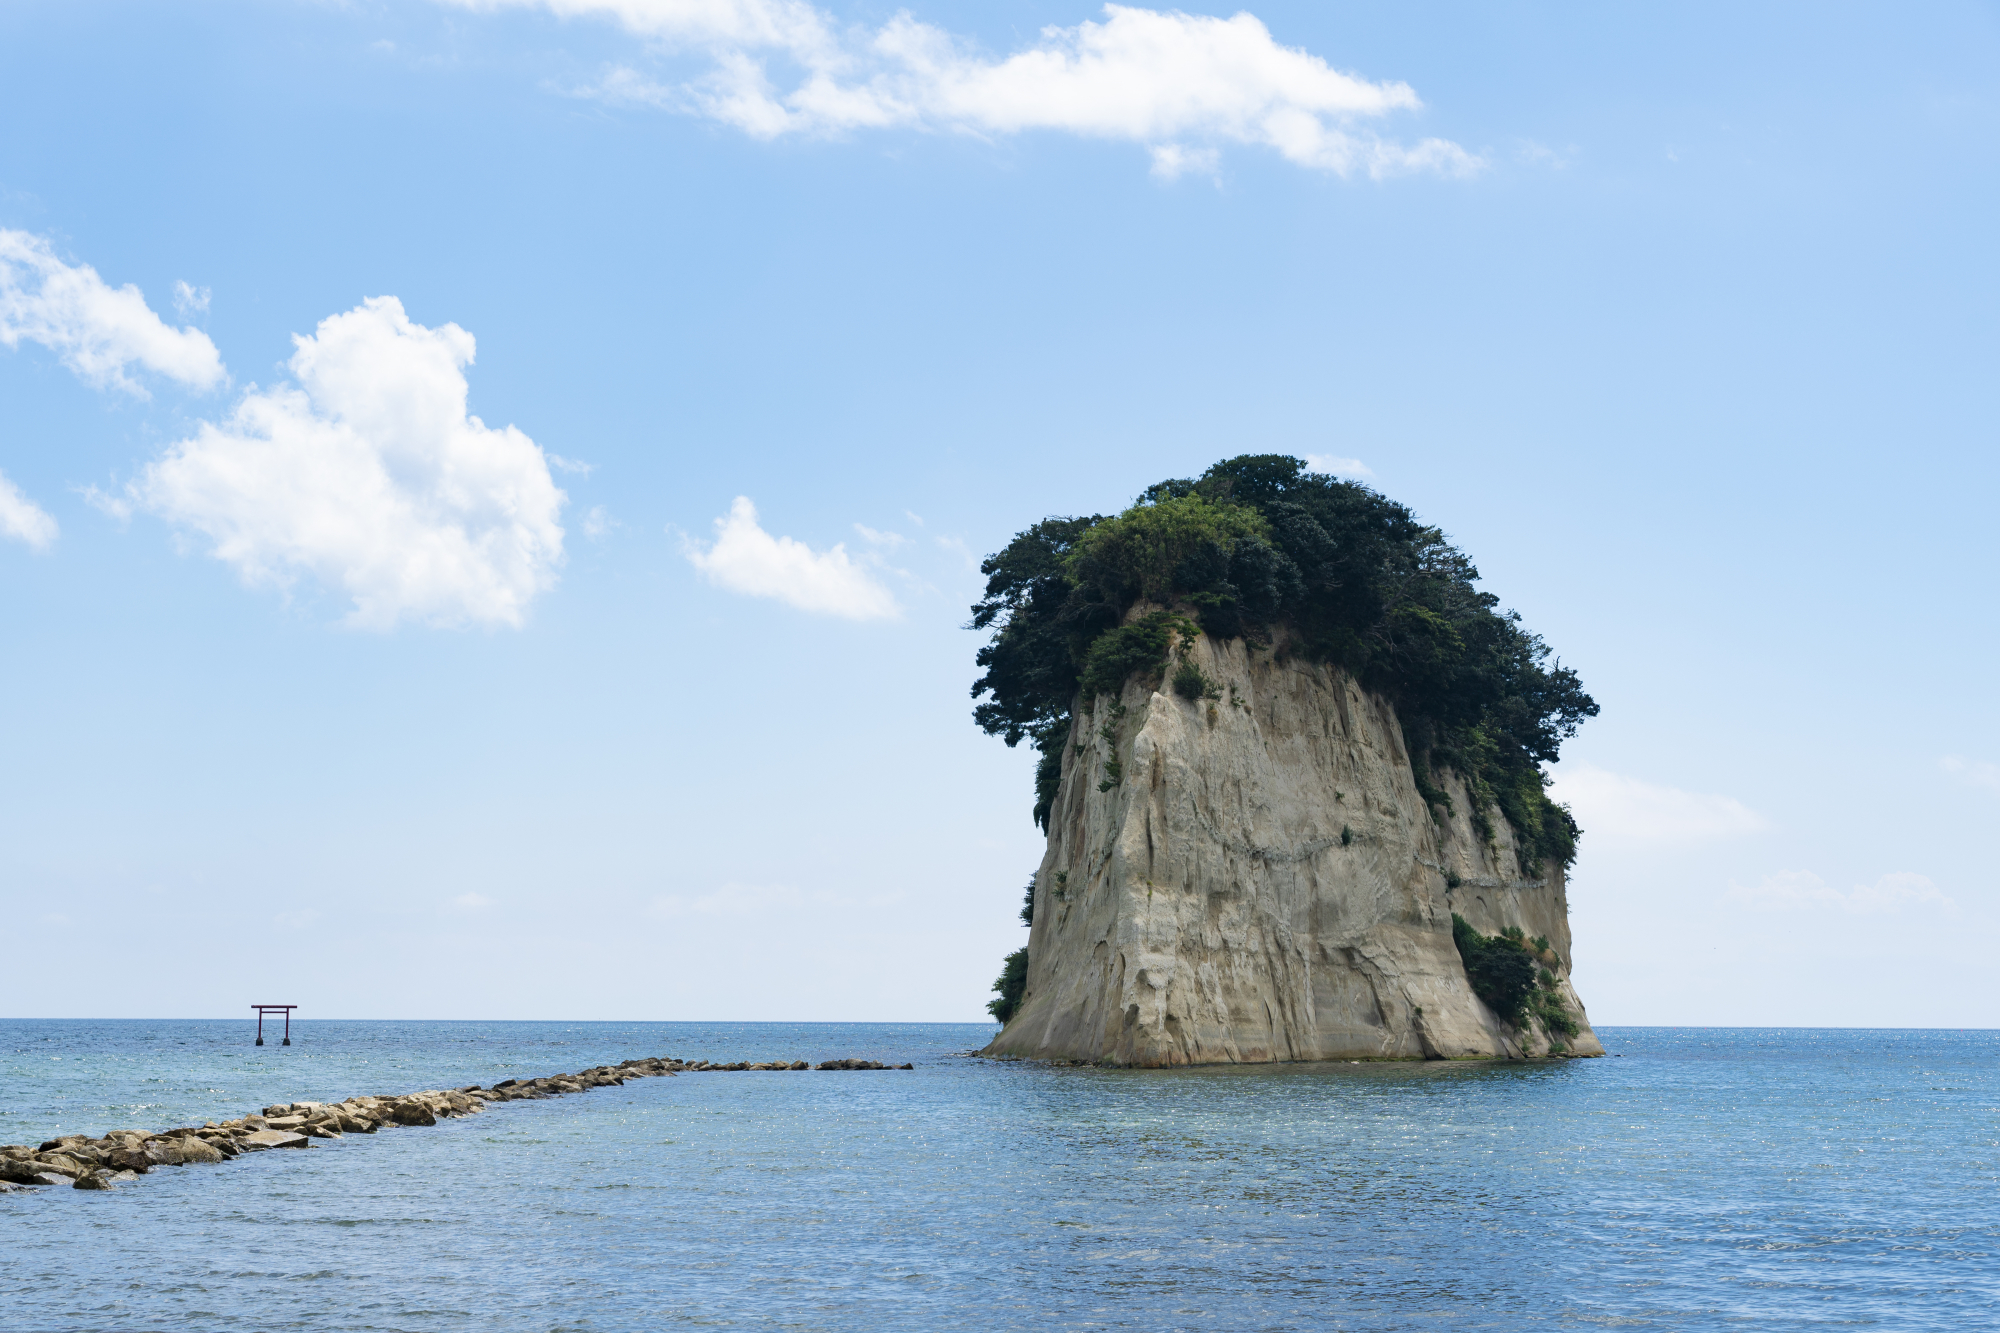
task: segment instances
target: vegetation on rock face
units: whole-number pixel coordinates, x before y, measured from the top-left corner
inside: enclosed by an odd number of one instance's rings
[[[1003,970],[992,987],[998,996],[986,1005],[994,1019],[1004,1025],[1010,1020],[1025,995],[1028,960],[1028,948],[1024,947],[1008,955],[1003,964]]]
[[[1191,701],[1198,699],[1220,700],[1220,688],[1192,660],[1183,663],[1173,676],[1172,685],[1176,695]]]
[[[1456,913],[1452,914],[1453,938],[1473,990],[1502,1020],[1519,1027],[1527,1015],[1529,998],[1536,988],[1537,966],[1524,944],[1510,935],[1483,936]]]
[[[1548,942],[1543,936],[1525,942],[1520,928],[1507,928],[1498,936],[1483,936],[1455,912],[1452,917],[1454,940],[1474,992],[1503,1020],[1516,1027],[1538,1020],[1550,1040],[1551,1050],[1561,1051],[1564,1042],[1578,1033],[1579,1027],[1561,995],[1559,979],[1548,967],[1538,965],[1538,957],[1551,954]]]
[[[972,608],[972,627],[993,633],[976,658],[983,673],[973,687],[977,724],[1011,746],[1029,738],[1040,752],[1034,818],[1046,828],[1076,707],[1119,692],[1132,675],[1164,669],[1175,641],[1199,631],[1340,666],[1396,703],[1421,792],[1434,805],[1450,806],[1434,771],[1448,766],[1466,779],[1474,807],[1469,816],[1489,836],[1486,810],[1497,805],[1513,829],[1524,865],[1573,862],[1578,831],[1567,810],[1547,799],[1540,768],[1598,707],[1542,642],[1478,586],[1471,560],[1405,508],[1363,485],[1309,472],[1300,460],[1280,455],[1245,455],[1216,464],[1197,479],[1160,482],[1121,515],[1045,518],[985,561],[986,595]],[[1126,626],[1126,614],[1142,601],[1157,608]]]

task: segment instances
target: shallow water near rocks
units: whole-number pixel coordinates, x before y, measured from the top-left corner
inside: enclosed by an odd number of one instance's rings
[[[255,1047],[243,1022],[0,1021],[0,1143],[221,1120],[275,1102],[492,1082],[656,1054],[715,1060],[865,1058],[916,1065],[914,1072],[706,1073],[654,1079],[207,1167],[163,1168],[105,1193],[55,1189],[0,1197],[0,1328],[13,1329],[1108,1329],[1962,1329],[1987,1325],[2000,1301],[2000,1033],[1599,1028],[1615,1058],[1530,1065],[1380,1064],[1125,1071],[989,1062],[964,1055],[991,1035],[988,1025],[299,1022],[292,1047]]]

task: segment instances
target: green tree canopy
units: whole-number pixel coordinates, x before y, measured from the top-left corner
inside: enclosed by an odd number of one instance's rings
[[[1433,764],[1454,767],[1472,787],[1475,823],[1496,803],[1514,827],[1529,857],[1573,861],[1577,830],[1567,811],[1547,800],[1540,768],[1597,708],[1576,677],[1486,591],[1471,560],[1407,509],[1364,485],[1310,472],[1301,460],[1283,455],[1245,455],[1215,464],[1198,479],[1159,482],[1116,517],[1051,517],[1029,528],[981,565],[989,581],[970,623],[992,634],[977,656],[975,721],[1011,746],[1029,738],[1041,752],[1034,817],[1044,828],[1060,774],[1061,751],[1088,667],[1092,690],[1111,689],[1106,663],[1146,667],[1134,656],[1141,634],[1101,644],[1138,601],[1192,614],[1204,633],[1263,645],[1285,628],[1285,649],[1342,667],[1395,702],[1426,799],[1445,799],[1430,777]]]

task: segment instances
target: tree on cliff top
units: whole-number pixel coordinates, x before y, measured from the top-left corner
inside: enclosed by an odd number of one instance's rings
[[[1434,803],[1445,799],[1430,777],[1434,764],[1456,768],[1472,788],[1475,822],[1495,803],[1515,828],[1527,859],[1574,860],[1577,829],[1566,810],[1547,799],[1540,767],[1597,707],[1573,672],[1483,590],[1471,560],[1407,509],[1364,485],[1310,472],[1301,460],[1281,455],[1245,455],[1215,464],[1198,479],[1160,482],[1118,516],[1050,517],[1023,532],[981,565],[989,580],[970,627],[993,632],[975,659],[984,672],[973,686],[976,722],[1011,746],[1028,737],[1040,752],[1034,818],[1044,828],[1060,776],[1061,753],[1087,665],[1105,662],[1127,611],[1139,601],[1191,612],[1205,633],[1262,646],[1286,630],[1284,650],[1342,667],[1397,704],[1421,790]],[[1147,663],[1155,669],[1166,659],[1163,647]]]

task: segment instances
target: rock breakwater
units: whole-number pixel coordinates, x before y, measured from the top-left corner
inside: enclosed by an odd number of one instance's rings
[[[385,1129],[436,1125],[441,1120],[482,1113],[488,1105],[582,1093],[600,1087],[624,1084],[629,1079],[711,1072],[775,1072],[913,1069],[910,1063],[896,1066],[850,1057],[819,1062],[715,1062],[655,1056],[559,1075],[384,1096],[356,1095],[338,1103],[305,1101],[267,1106],[261,1112],[222,1122],[150,1132],[115,1130],[96,1138],[80,1134],[59,1136],[36,1146],[0,1144],[0,1192],[50,1186],[102,1191],[163,1166],[220,1163],[253,1151],[312,1148],[314,1140],[339,1140],[350,1134],[372,1134]]]

